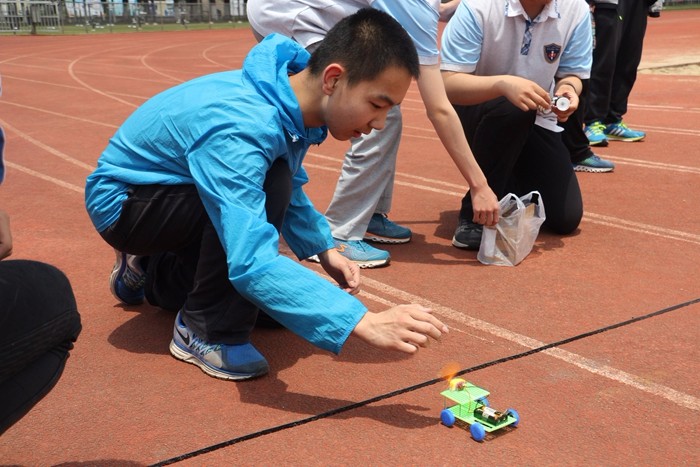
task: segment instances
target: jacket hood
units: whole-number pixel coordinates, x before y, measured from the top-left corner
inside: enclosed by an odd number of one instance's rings
[[[300,72],[307,66],[310,54],[296,42],[280,34],[271,34],[249,52],[243,63],[243,73],[245,78],[249,80],[262,96],[278,109],[284,128],[293,140],[306,139],[311,144],[318,144],[325,139],[327,132],[326,127],[305,129],[298,101],[289,83],[289,76]]]

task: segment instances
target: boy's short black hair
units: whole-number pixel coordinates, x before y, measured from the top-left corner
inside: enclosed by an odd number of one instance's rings
[[[420,69],[416,48],[411,38],[402,26],[391,16],[381,11],[370,8],[364,8],[338,22],[327,34],[317,49],[313,52],[308,65],[310,73],[317,76],[331,63],[339,63],[346,67],[349,85],[374,79],[389,67],[394,66],[405,69],[414,78],[418,78]]]

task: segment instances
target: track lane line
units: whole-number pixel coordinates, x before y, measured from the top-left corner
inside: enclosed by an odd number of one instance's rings
[[[6,166],[32,176],[40,179],[54,184],[58,186],[78,193],[82,195],[84,194],[84,187],[77,186],[56,178],[42,173],[16,163],[7,160],[3,162]]]

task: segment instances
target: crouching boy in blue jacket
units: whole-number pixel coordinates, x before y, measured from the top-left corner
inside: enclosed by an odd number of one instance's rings
[[[118,253],[110,283],[113,295],[126,304],[139,304],[145,299],[153,305],[177,311],[170,351],[176,358],[194,364],[213,377],[234,380],[252,378],[269,372],[267,360],[250,344],[250,335],[259,315],[263,313],[320,348],[337,353],[351,334],[377,347],[411,353],[447,331],[447,327],[420,305],[402,305],[375,314],[352,295],[360,289],[359,267],[336,252],[328,224],[301,188],[309,180],[301,163],[310,145],[322,143],[328,132],[342,141],[382,128],[388,111],[403,100],[411,81],[419,75],[418,57],[412,41],[396,21],[378,10],[364,9],[338,23],[311,56],[293,40],[273,34],[250,51],[241,69],[200,77],[165,91],[148,100],[129,117],[111,139],[86,183],[86,208],[98,232]],[[299,259],[317,254],[325,271],[341,286],[335,286],[299,263],[279,254],[280,233]]]

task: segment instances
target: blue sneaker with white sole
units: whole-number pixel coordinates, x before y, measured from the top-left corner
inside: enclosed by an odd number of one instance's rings
[[[390,261],[390,255],[388,251],[375,248],[365,242],[360,240],[354,241],[347,241],[335,239],[334,238],[336,249],[342,255],[354,262],[361,268],[374,268],[388,265]]]
[[[143,261],[144,257],[128,254],[115,250],[116,256],[116,261],[112,272],[110,276],[110,290],[114,297],[123,303],[129,305],[137,305],[143,303],[144,299],[144,286],[146,278],[146,274],[143,265]]]
[[[216,378],[227,380],[244,380],[261,376],[269,372],[269,365],[264,357],[252,344],[248,343],[238,345],[218,344],[210,343],[202,339],[186,326],[181,317],[181,312],[178,312],[174,325],[173,338],[169,346],[170,352],[175,358],[197,366],[205,373]]]
[[[354,262],[361,268],[374,268],[388,265],[390,262],[390,255],[388,251],[383,250],[376,248],[361,240],[340,240],[334,238],[335,246],[336,250],[342,255],[348,259]],[[306,260],[319,263],[320,261],[317,255],[313,255]]]
[[[612,172],[615,167],[614,163],[605,159],[603,159],[593,153],[592,155],[585,159],[573,165],[573,169],[578,172],[601,173]]]
[[[609,140],[631,142],[640,141],[645,138],[646,134],[645,132],[629,128],[626,124],[621,121],[607,125],[605,128],[604,133]]]
[[[608,146],[608,140],[605,133],[606,125],[599,121],[595,121],[590,124],[585,126],[584,130],[590,146]]]

